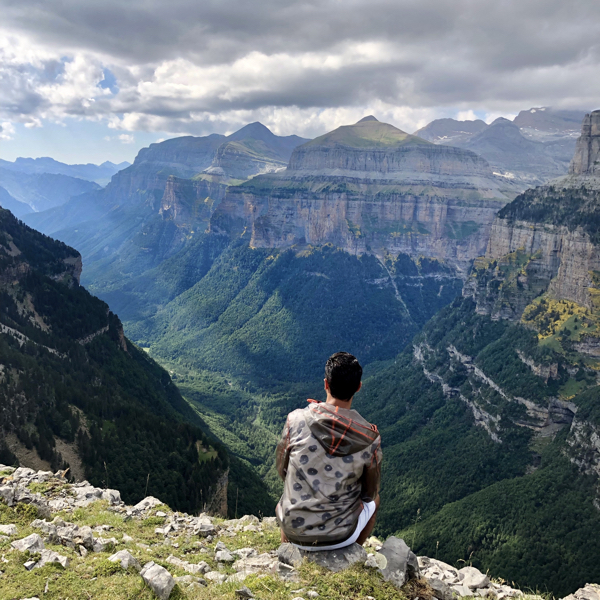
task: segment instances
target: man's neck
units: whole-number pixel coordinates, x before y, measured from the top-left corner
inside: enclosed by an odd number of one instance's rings
[[[346,401],[340,400],[334,397],[329,393],[327,393],[327,398],[326,403],[335,406],[346,409],[350,409],[351,408],[353,397]]]

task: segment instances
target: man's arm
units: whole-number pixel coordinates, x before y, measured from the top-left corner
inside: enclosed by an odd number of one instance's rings
[[[286,421],[281,438],[277,446],[276,455],[276,462],[277,470],[281,478],[285,480],[287,472],[289,460],[290,450],[289,418]]]
[[[361,479],[362,488],[361,499],[365,501],[372,501],[376,499],[379,494],[380,487],[382,454],[381,447],[381,439],[379,438],[377,447],[372,456],[370,464],[365,467]]]

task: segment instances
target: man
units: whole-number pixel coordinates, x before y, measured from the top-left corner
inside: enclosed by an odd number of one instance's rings
[[[309,399],[310,406],[289,413],[277,450],[277,469],[284,482],[284,493],[276,509],[283,542],[289,541],[304,550],[317,551],[338,549],[356,542],[362,545],[372,533],[379,504],[380,470],[382,457],[380,436],[376,427],[363,419],[357,411],[351,409],[353,397],[361,388],[362,368],[355,357],[345,352],[340,352],[331,356],[326,363],[324,385],[327,396],[325,404]]]

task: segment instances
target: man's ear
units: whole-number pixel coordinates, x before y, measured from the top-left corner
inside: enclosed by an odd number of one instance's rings
[[[325,391],[329,391],[329,385],[326,378],[324,380],[324,387]]]

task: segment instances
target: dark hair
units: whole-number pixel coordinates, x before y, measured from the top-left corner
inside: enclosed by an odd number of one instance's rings
[[[361,381],[362,373],[362,368],[357,359],[352,355],[346,352],[339,352],[332,355],[327,361],[325,368],[325,374],[331,395],[338,400],[350,400],[358,389]]]

